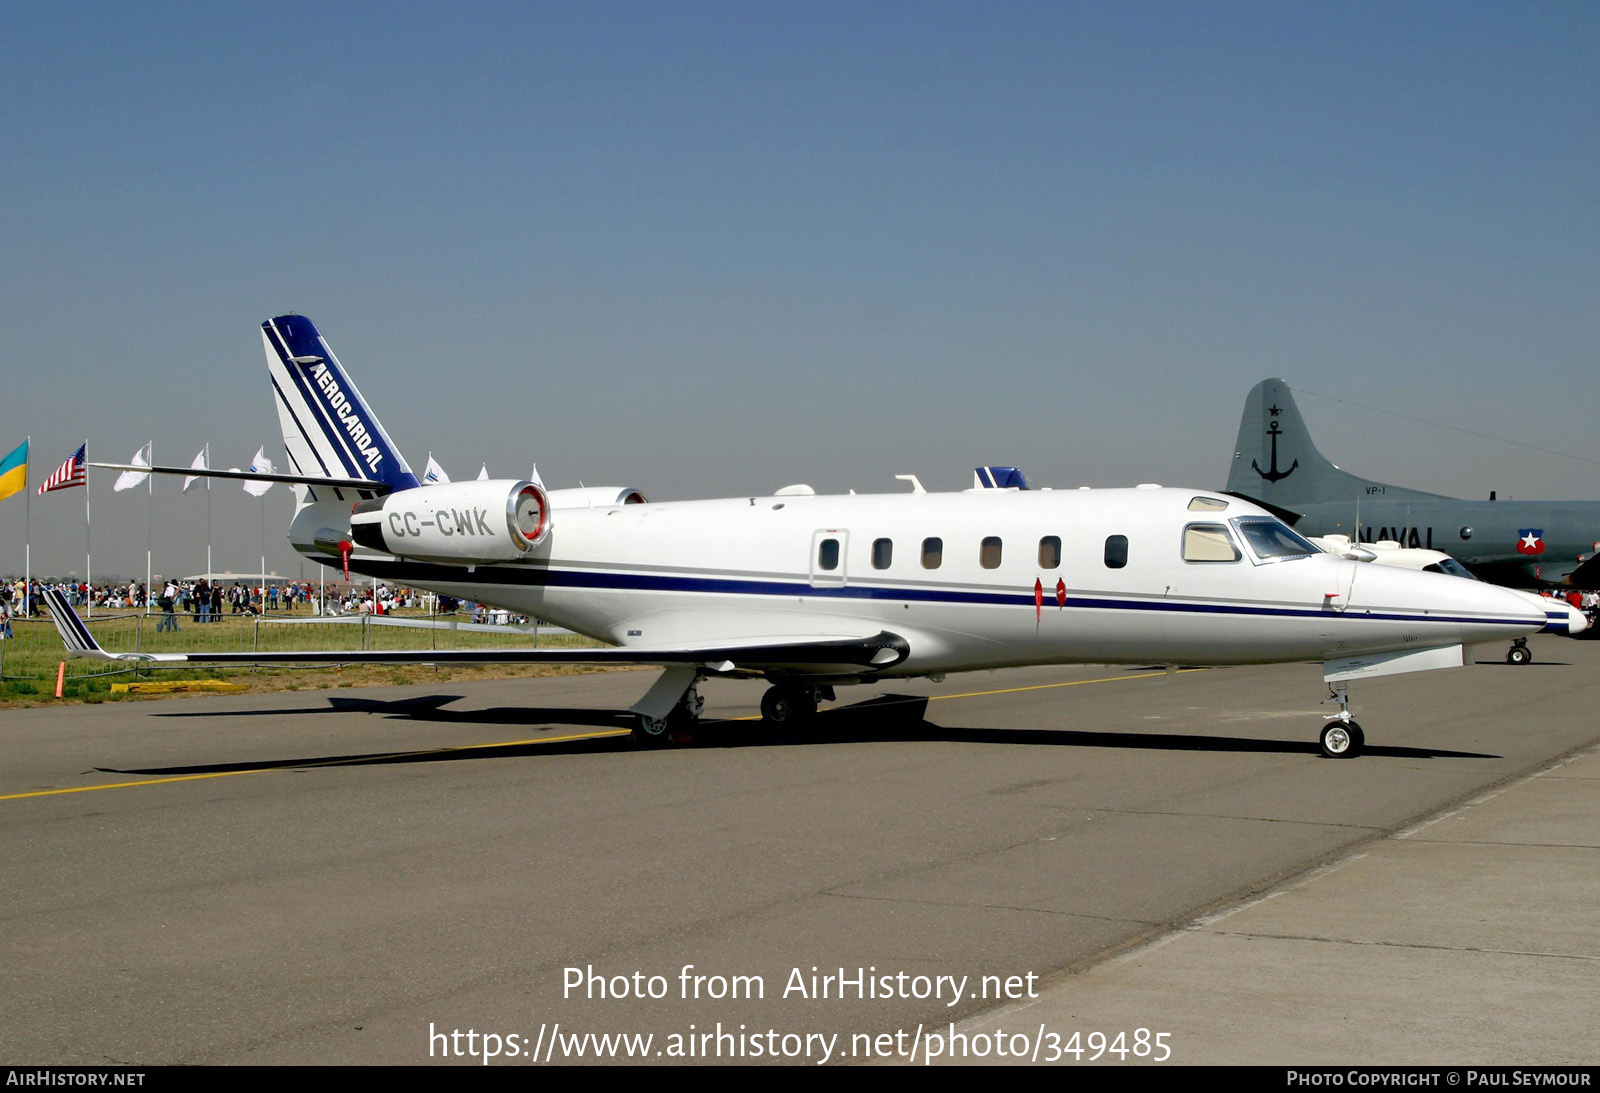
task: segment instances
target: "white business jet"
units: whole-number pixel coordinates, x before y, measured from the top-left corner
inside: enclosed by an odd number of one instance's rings
[[[612,644],[610,649],[135,654],[105,652],[63,601],[51,602],[65,642],[81,655],[167,664],[385,662],[552,662],[661,665],[665,670],[635,706],[642,741],[664,741],[696,721],[703,704],[696,685],[707,677],[761,677],[771,682],[761,710],[770,722],[803,721],[840,685],[1034,664],[1130,662],[1205,666],[1320,660],[1339,713],[1325,718],[1319,745],[1329,758],[1356,755],[1365,737],[1349,711],[1346,683],[1355,678],[1463,665],[1472,643],[1512,639],[1544,626],[1544,613],[1512,592],[1447,576],[1373,567],[1323,553],[1264,509],[1216,491],[1157,487],[1056,491],[1005,488],[949,493],[825,496],[798,490],[772,496],[654,504],[621,487],[548,492],[538,482],[499,480],[421,485],[310,319],[285,314],[261,326],[269,373],[292,473],[210,472],[214,477],[261,478],[295,484],[299,503],[288,537],[312,561],[545,619]]]

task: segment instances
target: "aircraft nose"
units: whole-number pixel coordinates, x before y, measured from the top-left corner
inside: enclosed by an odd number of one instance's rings
[[[1462,580],[1469,587],[1462,592],[1460,608],[1464,619],[1463,624],[1467,641],[1485,641],[1511,639],[1544,629],[1549,619],[1541,606],[1530,602],[1513,590]]]
[[[1580,633],[1589,628],[1589,620],[1582,610],[1559,598],[1552,598],[1545,601],[1548,623],[1546,630],[1571,636]]]
[[[1450,642],[1466,644],[1514,639],[1543,630],[1548,621],[1544,607],[1514,591],[1454,576],[1363,565],[1354,581],[1351,608],[1381,612],[1389,608],[1427,621],[1426,631]]]

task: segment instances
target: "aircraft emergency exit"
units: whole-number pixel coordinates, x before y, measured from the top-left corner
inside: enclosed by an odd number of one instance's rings
[[[1218,491],[1156,487],[1059,491],[1012,489],[832,496],[798,493],[683,502],[645,503],[626,490],[594,490],[614,502],[557,507],[541,485],[523,479],[421,485],[310,319],[285,314],[261,326],[270,379],[286,446],[299,504],[288,535],[295,549],[312,561],[527,614],[612,643],[608,649],[154,654],[105,652],[63,600],[50,602],[67,647],[82,655],[164,664],[514,661],[661,665],[665,670],[635,707],[641,740],[661,741],[694,724],[703,704],[697,686],[703,678],[762,677],[771,683],[761,710],[773,722],[808,719],[837,686],[1033,664],[1130,662],[1196,666],[1320,661],[1338,713],[1326,717],[1318,738],[1324,756],[1358,754],[1365,736],[1348,711],[1348,680],[1467,664],[1470,645],[1535,633],[1545,622],[1544,612],[1508,591],[1441,575],[1372,567],[1322,552],[1266,510]]]

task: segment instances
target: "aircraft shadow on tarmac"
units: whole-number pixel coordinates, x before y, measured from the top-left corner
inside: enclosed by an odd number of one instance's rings
[[[927,698],[917,696],[882,695],[863,702],[825,710],[815,721],[803,726],[771,726],[755,720],[703,720],[690,739],[679,737],[679,744],[723,748],[899,742],[912,743],[965,743],[1160,751],[1315,755],[1320,750],[1315,742],[1187,734],[1110,732],[1066,729],[1003,729],[942,726],[926,720]],[[541,707],[507,707],[452,712],[441,707],[460,696],[426,696],[390,702],[334,697],[330,709],[241,711],[241,715],[353,712],[378,713],[393,719],[469,725],[517,725],[546,728],[582,725],[619,731],[605,737],[435,748],[158,768],[95,768],[101,772],[158,776],[334,766],[383,765],[562,755],[603,754],[644,751],[620,731],[631,729],[633,716],[619,711]],[[1363,751],[1367,756],[1416,759],[1452,758],[1497,759],[1497,754],[1370,744]],[[237,716],[182,712],[156,716]]]
[[[1476,663],[1480,666],[1494,668],[1509,668],[1513,667],[1524,668],[1531,668],[1570,667],[1570,662],[1545,661],[1537,660],[1519,666],[1503,661],[1481,661]]]
[[[153,713],[155,717],[186,718],[286,717],[306,715],[363,713],[381,715],[388,718],[451,723],[527,725],[555,722],[565,725],[582,725],[609,728],[631,729],[636,720],[626,712],[585,708],[504,707],[481,710],[453,711],[442,708],[461,699],[461,695],[430,695],[403,699],[387,700],[328,695],[328,705],[224,712],[206,711],[179,711]]]

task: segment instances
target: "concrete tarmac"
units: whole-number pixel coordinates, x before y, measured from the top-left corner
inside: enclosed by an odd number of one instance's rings
[[[1599,845],[1591,749],[1600,743],[1600,643],[1534,640],[1536,661],[1373,680],[1352,689],[1369,752],[1356,760],[1322,760],[1314,745],[1325,689],[1309,664],[1168,674],[1141,668],[1040,668],[850,690],[810,731],[778,733],[753,723],[760,684],[706,683],[708,724],[691,747],[637,748],[618,715],[652,678],[632,671],[473,684],[320,690],[313,675],[301,692],[1,711],[0,1061],[11,1063],[473,1063],[492,1045],[497,1066],[630,1055],[638,1061],[893,1061],[934,1028],[1017,1018],[1055,1033],[1166,1031],[1174,1062],[1595,1062]]]
[[[1039,998],[961,1022],[945,1042],[994,1062],[1027,1062],[994,1054],[1007,1032],[1053,1030],[1063,1043],[1080,1031],[1078,1060],[1108,1064],[1139,1059],[1129,1051],[1105,1054],[1110,1035],[1090,1045],[1086,1037],[1096,1029],[1168,1031],[1173,1061],[1194,1064],[1493,1066],[1596,1065],[1600,1016],[1600,753],[1592,748],[1407,829],[1373,840],[1337,862],[1055,982]],[[1155,1041],[1147,1036],[1146,1061],[1156,1055]]]

